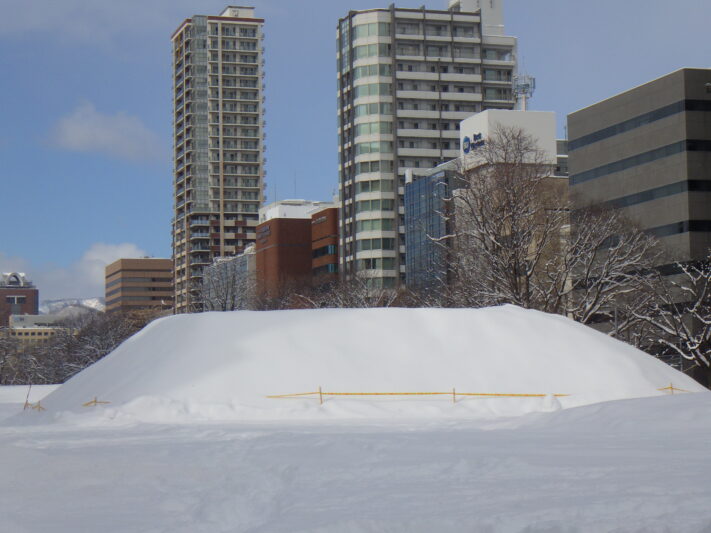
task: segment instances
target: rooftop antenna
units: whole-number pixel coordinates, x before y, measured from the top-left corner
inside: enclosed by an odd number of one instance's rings
[[[520,102],[520,108],[523,112],[527,110],[527,101],[532,97],[536,87],[535,78],[532,76],[526,74],[522,75],[516,75],[513,79],[513,90],[517,102]]]

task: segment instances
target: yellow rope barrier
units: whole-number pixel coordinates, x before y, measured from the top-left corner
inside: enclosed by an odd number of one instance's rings
[[[323,391],[320,387],[318,391],[310,392],[266,396],[266,398],[273,399],[293,398],[318,395],[321,404],[324,396],[440,396],[442,395],[451,396],[455,403],[457,396],[484,397],[529,397],[542,398],[548,396],[547,394],[500,393],[473,393],[457,392],[453,389],[447,392],[329,392]],[[570,396],[569,394],[551,394],[555,397],[563,397]]]
[[[672,383],[671,382],[669,386],[657,389],[657,390],[662,391],[669,391],[673,396],[674,392],[674,391],[685,392],[689,393],[690,391],[687,390],[674,387]]]
[[[314,392],[299,393],[291,394],[277,395],[265,396],[268,398],[285,398],[301,396],[314,395],[319,394],[319,390]]]
[[[108,404],[111,402],[105,401],[99,401],[95,396],[92,400],[82,404],[82,406],[86,407],[90,407],[99,405],[104,404]]]

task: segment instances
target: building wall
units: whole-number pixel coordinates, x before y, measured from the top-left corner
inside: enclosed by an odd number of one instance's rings
[[[476,149],[475,142],[476,135],[480,136],[479,142],[483,142],[500,128],[524,130],[526,134],[534,139],[544,158],[551,162],[555,162],[559,154],[556,136],[556,120],[554,112],[542,111],[496,110],[487,110],[469,117],[460,123],[460,156],[465,162],[464,166],[467,167],[466,161],[470,156],[476,164]]]
[[[313,214],[311,218],[312,262],[312,277],[315,285],[334,280],[338,274],[338,208],[327,208]]]
[[[669,254],[665,261],[687,260],[704,256],[711,245],[711,150],[711,69],[682,69],[576,112],[568,116],[570,181],[572,198],[579,204],[606,204],[620,209],[645,230],[659,237]]]
[[[196,15],[184,21],[172,36],[173,56],[174,183],[173,251],[176,295],[175,312],[194,311],[199,305],[193,297],[200,290],[203,271],[215,258],[240,254],[254,239],[259,207],[263,201],[264,172],[263,19],[254,17],[254,8],[229,7],[219,16]]]
[[[12,327],[7,330],[7,336],[16,340],[22,344],[40,344],[49,342],[54,335],[61,331],[66,331],[68,328],[52,327],[26,327],[12,328]]]
[[[172,260],[168,259],[144,258],[140,259],[120,259],[107,266],[105,272],[105,290],[106,312],[121,311],[127,312],[132,310],[152,308],[161,309],[171,309],[173,305],[173,281]]]
[[[449,247],[447,243],[436,243],[434,239],[442,238],[451,232],[444,214],[452,210],[447,199],[452,193],[452,184],[457,182],[455,172],[444,170],[438,170],[426,175],[417,177],[405,185],[405,216],[407,257],[406,268],[406,283],[409,289],[421,290],[447,281],[447,251]]]
[[[39,302],[39,291],[35,288],[0,288],[0,327],[8,327],[10,315],[17,314],[38,314]]]
[[[256,290],[256,262],[254,245],[250,245],[240,254],[236,256],[218,258],[204,270],[202,295],[203,301],[203,310],[212,311],[227,311],[252,308],[255,302]]]
[[[0,327],[8,327],[10,315],[22,315],[26,314],[31,315],[37,315],[39,307],[39,293],[38,291],[24,273],[9,272],[5,273],[0,273]]]
[[[310,283],[312,258],[311,219],[298,219],[276,218],[267,221],[257,226],[257,237],[255,245],[257,281],[258,291],[264,295],[275,297],[285,288],[294,287]]]
[[[449,10],[388,8],[351,12],[339,21],[337,32],[340,225],[340,267],[345,277],[367,270],[369,283],[377,287],[395,287],[405,276],[404,182],[406,169],[427,169],[459,156],[459,121],[486,108],[513,109],[512,79],[515,68],[515,38],[504,36],[499,17],[501,2],[488,2],[493,18],[490,33],[485,29],[479,12],[464,12],[474,4],[468,1]],[[367,250],[357,241],[375,239],[396,244],[390,249]],[[369,220],[384,220],[387,229],[369,230]]]

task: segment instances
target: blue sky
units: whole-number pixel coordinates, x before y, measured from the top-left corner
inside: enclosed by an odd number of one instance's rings
[[[121,256],[170,257],[171,179],[170,35],[182,20],[194,14],[219,14],[227,2],[210,0],[0,0],[0,173],[0,271],[24,270],[37,282],[41,298],[102,296],[103,265]],[[530,108],[557,111],[562,136],[565,114],[682,67],[711,67],[711,43],[708,32],[711,4],[708,0],[596,0],[505,0],[506,33],[519,37],[519,55],[523,69],[536,77],[538,87]],[[266,19],[267,201],[286,198],[329,199],[337,187],[335,61],[335,25],[349,10],[388,6],[373,0],[263,0],[254,2],[258,15]],[[447,0],[429,0],[428,8],[443,8]],[[419,7],[424,1],[397,3],[403,7]]]

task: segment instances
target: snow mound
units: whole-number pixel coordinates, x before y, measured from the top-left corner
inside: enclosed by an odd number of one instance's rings
[[[173,316],[157,320],[118,347],[114,352],[71,379],[41,401],[46,411],[37,417],[79,421],[95,420],[169,422],[228,419],[243,420],[343,418],[459,418],[488,417],[550,411],[604,401],[666,394],[658,389],[670,385],[693,393],[707,390],[688,377],[643,352],[563,317],[509,306],[483,309],[336,309],[253,312],[244,311]],[[266,396],[319,391],[330,392],[449,392],[455,389],[458,396],[325,396],[321,405],[317,395],[275,399]],[[482,398],[461,393],[541,394],[545,397],[514,397]],[[84,406],[93,399],[111,403]]]

